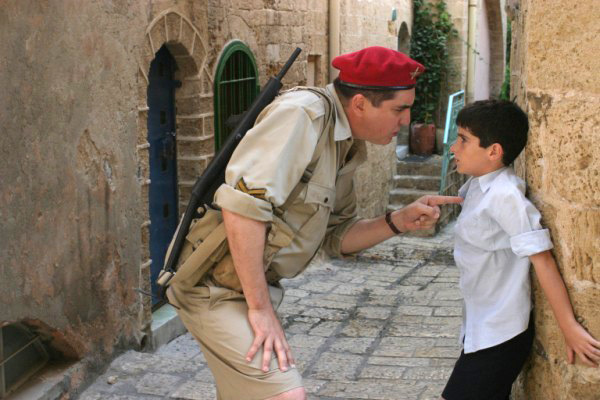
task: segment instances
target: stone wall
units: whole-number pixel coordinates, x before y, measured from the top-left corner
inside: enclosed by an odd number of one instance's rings
[[[542,213],[544,225],[550,229],[555,247],[553,251],[569,293],[577,318],[596,339],[600,338],[600,316],[598,312],[600,297],[600,184],[598,139],[600,135],[600,95],[599,58],[592,56],[598,49],[598,9],[596,0],[584,0],[575,2],[522,0],[507,2],[513,21],[511,72],[511,96],[517,96],[517,101],[530,115],[531,132],[525,154],[520,157],[517,170],[527,179],[529,196]],[[596,400],[600,391],[600,376],[598,369],[586,367],[579,362],[568,366],[563,338],[550,308],[533,274],[535,306],[536,336],[533,353],[516,387],[517,399]]]
[[[398,38],[401,32],[400,28],[404,22],[408,27],[412,27],[412,2],[407,0],[397,1],[390,0],[380,1],[354,0],[342,0],[340,4],[340,49],[341,53],[356,51],[368,46],[378,45],[394,49],[398,49]],[[395,153],[396,140],[384,147],[377,145],[367,144],[368,156],[368,161],[358,169],[356,176],[356,183],[358,194],[359,214],[366,217],[374,217],[384,213],[388,204],[392,178],[395,171],[396,160]],[[392,22],[392,11],[395,7],[397,19]]]
[[[67,358],[78,359],[94,354],[99,361],[111,354],[116,347],[138,346],[143,336],[138,317],[138,296],[133,289],[138,286],[140,241],[139,234],[140,211],[136,156],[137,95],[135,78],[137,69],[135,55],[146,25],[144,14],[121,3],[66,1],[43,2],[13,0],[0,4],[0,84],[2,88],[0,122],[3,132],[0,142],[0,214],[3,220],[0,230],[0,325],[21,321],[43,334],[53,348]]]

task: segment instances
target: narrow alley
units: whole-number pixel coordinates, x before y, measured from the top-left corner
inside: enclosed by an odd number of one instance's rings
[[[287,294],[279,311],[310,399],[350,399],[415,400],[438,399],[459,352],[458,337],[462,308],[458,284],[458,273],[452,257],[452,223],[432,238],[398,237],[375,247],[352,260],[315,261],[301,277],[283,282]],[[183,399],[208,400],[216,397],[212,376],[196,343],[188,333],[151,353],[129,351],[114,360],[106,372],[80,396],[81,400]]]

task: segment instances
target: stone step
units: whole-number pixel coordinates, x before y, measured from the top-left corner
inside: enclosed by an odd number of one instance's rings
[[[439,190],[440,182],[441,180],[439,176],[415,175],[394,175],[394,188],[417,189],[422,190],[435,191]]]
[[[427,157],[421,157],[412,155],[397,161],[397,175],[418,175],[439,176],[441,172],[442,157],[438,155],[434,155]]]
[[[407,204],[411,203],[416,200],[420,197],[426,195],[437,195],[437,191],[429,190],[407,189],[398,188],[390,190],[390,195],[389,204]]]

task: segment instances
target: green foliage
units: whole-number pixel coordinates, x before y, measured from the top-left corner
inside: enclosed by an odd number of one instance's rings
[[[448,40],[458,35],[453,26],[450,15],[447,11],[445,2],[427,3],[423,0],[414,0],[414,10],[413,31],[411,39],[411,45],[410,56],[425,66],[426,72],[418,78],[416,90],[417,94],[411,113],[411,119],[417,122],[432,123],[440,99],[442,84],[445,79],[449,63]]]
[[[510,20],[507,20],[506,56],[505,75],[503,83],[501,89],[500,96],[499,96],[501,100],[510,100],[510,64],[511,42],[512,37],[511,30],[511,24]]]

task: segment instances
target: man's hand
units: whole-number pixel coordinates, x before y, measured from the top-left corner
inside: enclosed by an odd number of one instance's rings
[[[437,196],[430,195],[422,197],[400,210],[394,211],[391,215],[393,224],[402,232],[411,231],[430,228],[436,223],[440,216],[440,210],[439,205],[446,204],[457,204],[463,201],[462,197],[448,196]],[[353,225],[346,233],[343,238],[341,248],[342,254],[351,254],[357,252],[375,245],[394,236],[394,232],[389,227],[383,216],[377,218],[360,220]]]
[[[392,220],[397,227],[403,232],[429,229],[435,225],[440,216],[440,210],[439,206],[443,204],[459,204],[464,200],[460,197],[450,196],[425,195],[402,209],[397,211],[392,214]]]
[[[284,332],[278,319],[273,309],[270,307],[263,309],[248,309],[248,318],[255,335],[254,340],[245,358],[249,363],[255,356],[261,346],[263,347],[262,368],[264,372],[268,372],[271,357],[273,350],[275,351],[280,370],[287,371],[288,367],[295,367],[291,349],[286,339]]]

